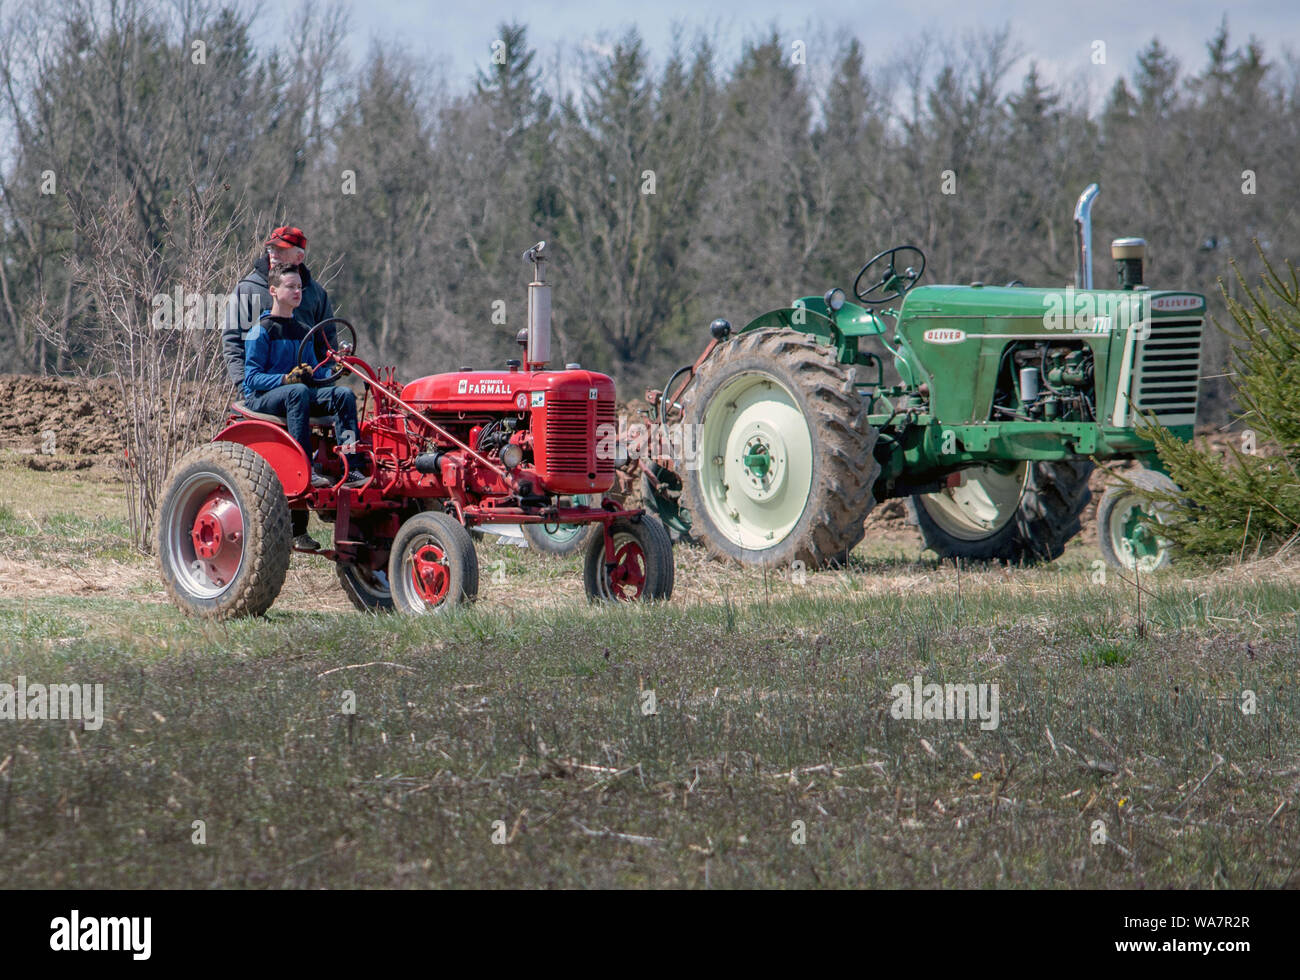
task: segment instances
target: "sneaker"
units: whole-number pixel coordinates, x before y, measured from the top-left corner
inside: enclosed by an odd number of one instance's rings
[[[369,479],[367,475],[356,471],[351,471],[342,485],[343,488],[352,489],[359,487],[365,483]]]
[[[313,469],[310,481],[311,487],[317,489],[327,488],[333,486],[336,481],[318,471]]]
[[[294,549],[298,549],[312,551],[319,551],[320,547],[316,540],[308,534],[303,534],[294,538],[292,544]]]

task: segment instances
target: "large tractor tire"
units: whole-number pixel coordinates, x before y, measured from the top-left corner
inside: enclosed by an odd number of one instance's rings
[[[1117,569],[1131,571],[1136,567],[1142,573],[1150,573],[1169,566],[1173,560],[1171,543],[1159,535],[1151,525],[1165,522],[1170,510],[1168,504],[1148,502],[1141,494],[1142,490],[1178,494],[1180,489],[1172,479],[1157,471],[1144,468],[1127,475],[1133,486],[1121,484],[1109,487],[1103,495],[1098,508],[1096,526],[1100,550],[1106,562]]]
[[[864,535],[864,519],[874,504],[872,489],[881,467],[872,455],[878,432],[868,421],[869,404],[855,389],[856,369],[838,363],[834,349],[794,329],[762,329],[742,334],[715,353],[698,371],[691,392],[685,420],[697,435],[699,455],[694,468],[686,467],[683,501],[691,516],[691,535],[702,541],[713,555],[753,565],[785,566],[797,560],[813,568],[842,560]]]
[[[1066,543],[1081,531],[1080,516],[1091,497],[1088,483],[1093,464],[1085,459],[1046,462],[1022,462],[1012,467],[985,466],[963,470],[963,484],[936,493],[912,496],[907,502],[911,518],[918,526],[927,547],[944,558],[1029,564],[1054,560],[1063,553]]]
[[[159,568],[168,594],[181,609],[192,615],[215,619],[262,615],[272,605],[284,583],[291,555],[291,518],[284,491],[271,465],[253,450],[237,443],[217,442],[197,448],[180,459],[169,476],[158,511],[156,539]]]

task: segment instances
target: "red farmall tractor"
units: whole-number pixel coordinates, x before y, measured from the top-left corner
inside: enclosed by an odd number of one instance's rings
[[[330,368],[327,384],[350,372],[365,385],[359,406],[360,438],[355,450],[370,463],[365,484],[347,489],[348,458],[335,443],[330,419],[313,420],[314,462],[336,482],[320,490],[311,486],[312,462],[286,429],[284,418],[252,412],[237,402],[215,441],[183,456],[171,474],[159,508],[157,545],[161,574],[172,599],[188,613],[213,618],[260,615],[271,606],[283,585],[292,549],[290,510],[312,510],[335,528],[332,547],[315,553],[335,562],[343,589],[358,609],[435,613],[476,598],[479,565],[469,529],[482,524],[601,525],[586,543],[584,584],[592,601],[667,600],[672,592],[674,569],[671,541],[659,519],[603,496],[614,485],[616,460],[598,453],[597,426],[615,424],[615,385],[610,377],[573,366],[550,371],[550,287],[544,279],[545,242],[524,253],[535,272],[529,287],[525,362],[507,361],[507,371],[466,371],[430,376],[402,385],[390,367],[377,371],[356,355],[356,332],[341,318],[316,325],[301,342],[298,361]],[[574,498],[597,504],[574,506]]]

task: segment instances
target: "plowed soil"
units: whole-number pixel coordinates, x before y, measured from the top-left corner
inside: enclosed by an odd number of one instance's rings
[[[70,456],[118,455],[121,451],[119,397],[113,382],[102,379],[88,380],[18,375],[0,375],[0,449],[14,449],[49,457],[33,468],[51,469],[74,468],[56,462]]]

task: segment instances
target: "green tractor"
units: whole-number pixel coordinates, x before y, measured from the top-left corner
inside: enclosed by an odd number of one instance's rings
[[[682,427],[687,454],[631,461],[647,507],[655,509],[673,532],[699,540],[720,557],[777,567],[799,561],[814,567],[842,560],[864,535],[863,519],[878,501],[902,497],[928,548],[942,557],[1025,563],[1056,559],[1079,530],[1095,460],[1136,460],[1142,467],[1104,495],[1096,515],[1101,553],[1114,567],[1152,571],[1170,562],[1169,544],[1152,527],[1164,516],[1133,488],[1176,490],[1137,424],[1152,417],[1182,439],[1191,439],[1196,418],[1205,299],[1197,293],[1152,290],[1143,283],[1144,241],[1125,238],[1111,244],[1117,277],[1116,289],[1092,288],[1091,206],[1100,188],[1093,184],[1081,195],[1075,214],[1079,288],[1031,289],[1021,284],[920,285],[926,258],[914,245],[893,247],[873,257],[855,277],[852,303],[839,287],[763,314],[735,332],[724,319],[712,322],[712,340],[697,362],[676,372],[662,391],[647,392],[653,424]],[[886,383],[886,357],[896,376]]]

